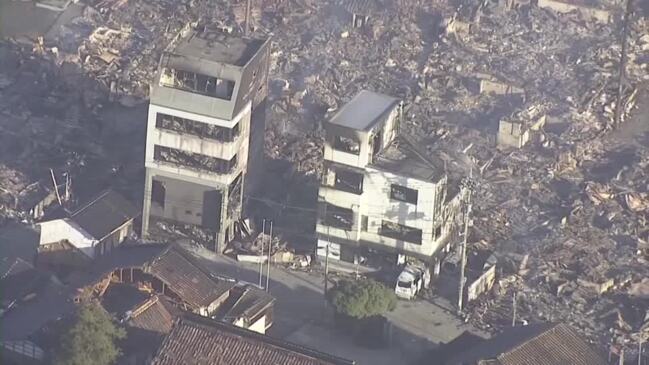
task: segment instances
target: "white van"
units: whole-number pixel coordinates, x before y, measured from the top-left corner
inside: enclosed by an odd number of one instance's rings
[[[422,288],[427,288],[429,284],[430,276],[426,268],[407,264],[398,277],[395,289],[395,294],[400,298],[410,300],[415,298]]]

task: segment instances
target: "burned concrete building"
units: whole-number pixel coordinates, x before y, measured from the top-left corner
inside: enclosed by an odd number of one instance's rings
[[[460,202],[460,195],[449,193],[447,175],[442,161],[430,159],[410,138],[397,134],[402,117],[400,101],[396,98],[363,89],[325,124],[326,136],[324,151],[324,171],[319,193],[319,217],[316,229],[319,237],[317,252],[318,256],[350,263],[372,265],[370,252],[380,252],[377,257],[393,255],[395,265],[398,257],[413,257],[435,265],[434,258],[447,244]]]
[[[254,191],[257,173],[263,160],[263,143],[269,62],[270,40],[241,37],[203,27],[185,28],[165,50],[160,61],[155,83],[151,86],[145,161],[146,172],[142,235],[148,235],[151,217],[201,227],[216,232],[216,250],[232,239],[234,222],[241,218],[244,192]]]

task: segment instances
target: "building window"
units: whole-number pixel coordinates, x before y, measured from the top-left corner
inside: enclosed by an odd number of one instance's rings
[[[334,187],[340,190],[356,194],[361,194],[363,191],[363,174],[342,169],[335,171],[335,176]]]
[[[436,227],[433,232],[433,239],[436,240],[441,236],[442,228],[441,224],[440,226]]]
[[[396,184],[392,184],[391,187],[390,197],[391,199],[409,203],[412,204],[417,204],[418,196],[418,191],[414,189],[409,188]]]
[[[420,245],[422,244],[422,230],[415,228],[388,221],[383,220],[379,233],[380,235]]]
[[[236,82],[207,75],[169,68],[163,68],[160,80],[160,85],[190,92],[227,100],[231,100]]]
[[[361,231],[366,232],[368,231],[368,216],[364,215],[362,215],[361,218]]]
[[[324,211],[324,217],[321,221],[324,225],[342,229],[347,230],[351,230],[353,225],[353,210],[326,203],[325,202]]]
[[[361,154],[360,153],[360,143],[351,138],[340,136],[336,136],[334,139],[333,148],[340,151],[357,155]]]
[[[225,160],[214,157],[185,151],[173,148],[156,145],[154,148],[154,160],[161,163],[177,166],[180,166],[196,170],[200,170],[207,171],[219,174],[227,174],[236,168],[237,162],[237,154],[230,160]]]
[[[239,122],[234,127],[229,128],[213,125],[206,123],[178,117],[162,113],[157,113],[156,118],[156,128],[168,130],[180,133],[193,135],[202,138],[212,139],[223,142],[232,142],[239,136],[240,132]]]

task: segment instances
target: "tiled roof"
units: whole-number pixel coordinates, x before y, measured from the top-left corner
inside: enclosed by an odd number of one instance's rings
[[[251,285],[247,285],[243,287],[236,287],[231,290],[229,299],[223,304],[222,317],[225,321],[234,320],[242,317],[249,320],[258,315],[275,302],[275,298],[266,292]]]
[[[181,248],[175,245],[171,245],[156,258],[151,263],[147,271],[161,280],[176,294],[183,300],[196,309],[208,306],[218,300],[222,300],[226,298],[230,289],[235,285],[234,281],[229,281],[214,277],[207,271],[203,269],[190,255]]]
[[[72,214],[71,218],[75,222],[87,232],[99,241],[131,219],[137,216],[140,212],[132,204],[121,195],[111,190],[106,190],[100,194],[90,202]]]
[[[605,365],[606,361],[595,351],[573,330],[567,324],[544,323],[510,328],[488,340],[482,341],[478,344],[462,350],[444,362],[445,365],[467,365],[482,364],[505,365]]]
[[[200,364],[223,365],[266,365],[270,364],[293,365],[317,365],[354,364],[354,362],[336,357],[289,343],[211,319],[190,314],[185,314],[174,327],[170,333],[165,339],[150,365],[173,365],[180,364],[189,365]]]
[[[173,327],[174,317],[173,313],[174,311],[170,304],[166,303],[164,299],[158,296],[153,296],[133,310],[133,313],[128,322],[130,326],[146,330],[152,332],[164,334],[169,333]]]
[[[606,361],[601,356],[591,349],[589,345],[567,325],[562,323],[550,328],[534,338],[498,356],[499,364],[506,365],[598,365],[605,365]]]
[[[4,279],[8,277],[28,270],[33,269],[33,266],[28,262],[19,257],[4,257],[0,259],[0,280]]]

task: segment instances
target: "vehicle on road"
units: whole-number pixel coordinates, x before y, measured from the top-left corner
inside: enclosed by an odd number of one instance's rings
[[[414,299],[421,290],[428,287],[430,280],[430,275],[428,270],[423,266],[411,264],[407,264],[399,275],[395,287],[395,294],[400,298],[408,300]]]

